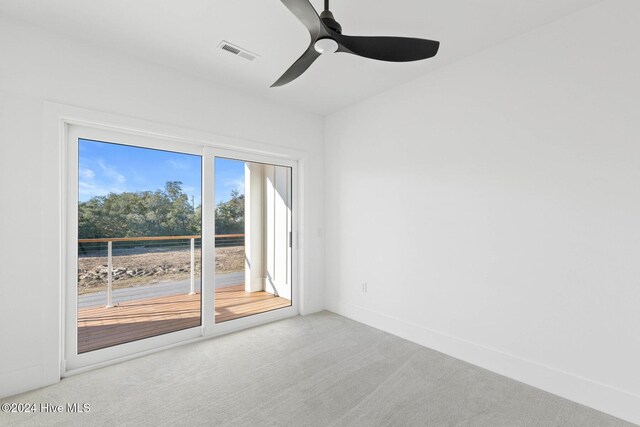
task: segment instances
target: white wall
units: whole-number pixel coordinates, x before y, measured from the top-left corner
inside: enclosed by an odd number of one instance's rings
[[[59,241],[57,228],[58,178],[54,173],[58,159],[46,157],[53,150],[43,142],[43,100],[63,103],[146,120],[306,151],[310,160],[306,165],[304,180],[306,199],[305,227],[300,238],[306,245],[304,277],[306,284],[302,305],[306,314],[323,308],[323,247],[319,231],[322,226],[323,121],[321,117],[283,108],[229,89],[104,51],[97,51],[89,46],[31,27],[8,21],[0,17],[0,150],[0,237],[0,397],[57,381],[58,375],[58,346],[60,341],[58,319],[58,274],[60,262],[47,251]]]
[[[590,406],[640,423],[640,82],[640,1],[622,0],[602,3],[327,117],[325,131],[326,302],[329,309]],[[368,292],[362,293],[360,283],[368,282]]]

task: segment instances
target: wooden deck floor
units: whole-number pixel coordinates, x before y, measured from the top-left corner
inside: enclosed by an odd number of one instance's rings
[[[201,324],[200,311],[201,299],[199,294],[193,295],[183,294],[143,300],[123,302],[113,308],[97,307],[81,308],[78,312],[78,352],[82,353],[140,339],[146,338],[197,326]],[[265,292],[244,292],[244,285],[215,289],[215,322],[219,323],[288,306],[292,303],[288,300]]]

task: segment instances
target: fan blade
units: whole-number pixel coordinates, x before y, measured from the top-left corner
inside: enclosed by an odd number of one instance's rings
[[[284,85],[291,82],[297,78],[306,71],[309,67],[320,55],[314,48],[313,43],[309,47],[302,55],[271,87],[276,87]]]
[[[345,36],[331,31],[332,37],[341,45],[337,52],[344,52],[368,58],[385,61],[396,62],[405,62],[421,60],[435,56],[438,51],[440,43],[436,41],[415,38],[395,37],[387,37]]]
[[[308,30],[312,38],[312,42],[315,42],[319,35],[323,25],[316,11],[308,0],[281,0],[281,2],[303,23]]]

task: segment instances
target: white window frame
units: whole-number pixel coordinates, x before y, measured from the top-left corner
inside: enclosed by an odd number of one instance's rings
[[[60,378],[190,342],[213,337],[296,315],[303,311],[302,261],[304,248],[299,238],[304,216],[302,198],[303,190],[302,173],[307,155],[301,151],[165,125],[59,104],[45,103],[45,136],[58,137],[60,206],[59,270],[60,274],[59,298],[60,340]],[[70,292],[77,282],[77,141],[77,137],[136,146],[192,154],[201,155],[203,160],[203,191],[213,195],[207,199],[203,196],[203,226],[202,307],[201,326],[81,354],[77,355],[77,292]],[[206,253],[213,254],[215,242],[214,235],[214,157],[223,157],[290,167],[292,171],[293,246],[292,251],[292,306],[216,324],[213,305],[215,288],[214,261]],[[207,284],[206,276],[212,278]]]

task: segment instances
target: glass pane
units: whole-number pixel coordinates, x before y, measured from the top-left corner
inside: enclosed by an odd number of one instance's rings
[[[78,179],[78,354],[201,325],[200,271],[201,261],[201,202],[202,160],[200,156],[80,139]]]
[[[291,205],[291,168],[217,157],[215,161],[215,189],[216,267],[215,322],[219,323],[290,306],[292,302],[291,263],[291,252],[290,239],[292,218]]]

